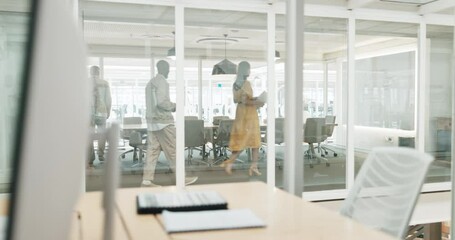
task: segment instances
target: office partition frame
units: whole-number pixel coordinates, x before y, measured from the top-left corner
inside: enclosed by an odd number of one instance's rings
[[[285,127],[284,131],[285,145],[285,153],[283,177],[283,186],[285,190],[295,195],[300,197],[303,190],[303,152],[301,147],[303,140],[303,118],[302,114],[303,110],[302,106],[303,96],[303,52],[304,16],[303,12],[304,8],[304,0],[287,0],[286,5],[289,10],[286,15],[286,40],[287,54],[285,70]]]
[[[454,202],[455,196],[455,167],[452,161],[451,168],[451,203],[451,221],[450,236],[455,236],[455,201]],[[452,59],[452,69],[451,73],[452,83],[455,83],[455,27],[454,28],[453,44]],[[455,84],[452,84],[452,119],[455,119]],[[455,131],[452,127],[451,140],[452,138],[451,149],[451,153],[452,159],[453,161],[453,157],[455,153]],[[453,10],[453,18],[452,22],[455,26],[455,7]]]
[[[267,87],[268,91],[267,106],[268,104],[267,112],[267,116],[274,116],[272,117],[268,117],[267,126],[267,134],[266,138],[268,143],[275,143],[275,119],[276,113],[275,109],[276,103],[276,92],[275,69],[275,49],[276,21],[276,17],[275,12],[272,5],[267,12],[267,42],[268,46],[267,59]],[[275,153],[276,155],[275,147],[267,147],[267,184],[271,186],[275,186],[275,175]]]
[[[184,8],[220,10],[246,12],[254,12],[267,14],[267,67],[268,71],[267,84],[269,96],[276,96],[276,83],[274,75],[274,60],[275,42],[274,38],[275,28],[275,15],[280,14],[286,14],[286,7],[284,2],[268,1],[242,1],[220,0],[216,1],[206,0],[109,0],[109,2],[118,2],[167,6],[174,6],[175,11],[176,45],[176,56],[177,82],[182,83],[177,85],[177,120],[176,124],[177,132],[177,159],[184,159],[184,120],[183,100],[184,88],[183,84],[184,54]],[[355,39],[355,20],[363,20],[383,21],[420,24],[418,47],[419,53],[419,79],[416,91],[421,98],[424,86],[427,79],[426,72],[427,64],[424,60],[426,52],[427,38],[423,37],[426,30],[426,25],[432,25],[455,26],[454,16],[447,14],[437,14],[439,10],[455,7],[455,1],[443,1],[443,5],[428,4],[418,12],[411,12],[388,10],[370,9],[364,8],[365,4],[353,4],[348,7],[344,6],[334,6],[311,4],[305,4],[304,16],[339,18],[346,19],[348,23],[348,66],[349,70],[348,77],[350,86],[354,86],[355,74],[355,59],[354,55]],[[354,147],[353,136],[354,124],[353,113],[354,101],[353,96],[348,99],[347,156],[346,189],[302,193],[305,198],[315,200],[343,198],[354,181]],[[267,147],[267,184],[275,187],[275,152],[274,143]],[[268,106],[267,113],[269,117],[267,136],[267,142],[273,143],[275,139],[274,119],[276,102],[274,98],[269,97],[267,101]],[[421,191],[425,192],[451,190],[451,182],[426,183]],[[177,161],[177,187],[183,187],[185,167],[181,161]],[[417,145],[419,150],[425,149],[422,142],[424,131],[420,122],[415,126],[418,133]],[[424,115],[424,103],[420,100],[416,105],[418,119]],[[290,176],[294,182],[301,181],[300,176],[296,176],[292,169],[287,169],[284,174]],[[286,100],[286,108],[294,109],[299,104],[296,99]],[[296,156],[294,151],[290,156]],[[101,2],[108,0],[94,0]],[[367,1],[358,0],[361,3]]]

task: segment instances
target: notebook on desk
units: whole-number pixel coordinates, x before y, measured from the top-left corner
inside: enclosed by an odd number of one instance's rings
[[[169,233],[186,232],[195,231],[218,230],[233,229],[244,228],[265,227],[266,225],[263,220],[258,217],[249,209],[233,209],[229,210],[222,210],[202,211],[180,212],[163,211],[162,215],[165,229]]]
[[[157,193],[141,193],[137,195],[137,214],[155,214],[160,213],[164,210],[177,211],[191,211],[212,210],[227,209],[227,202],[220,194],[214,191],[192,191],[188,192],[179,192]]]

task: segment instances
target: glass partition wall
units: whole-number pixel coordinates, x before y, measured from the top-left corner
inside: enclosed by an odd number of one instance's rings
[[[344,93],[341,87],[347,83],[341,78],[342,73],[341,63],[346,61],[347,51],[347,20],[335,18],[305,17],[304,22],[304,50],[303,83],[303,130],[304,166],[304,191],[308,192],[339,189],[346,189],[346,134],[339,130],[344,128],[340,121],[346,111],[342,100]]]
[[[20,126],[20,122],[19,118],[22,106],[22,100],[25,94],[24,87],[27,83],[24,82],[24,75],[27,70],[26,67],[27,47],[31,25],[30,22],[32,1],[17,1],[19,2],[0,3],[0,110],[0,193],[7,193],[11,192],[11,178],[14,164],[12,160],[14,153],[14,149]]]
[[[275,9],[257,3],[259,8],[232,6],[226,10],[215,3],[199,8],[190,4],[179,5],[174,1],[136,4],[119,1],[80,1],[80,12],[89,54],[87,71],[90,76],[91,66],[99,66],[99,78],[107,81],[111,97],[106,126],[113,121],[121,122],[123,129],[121,143],[122,187],[139,187],[144,179],[144,167],[150,158],[153,128],[147,122],[147,87],[151,80],[163,74],[156,64],[165,60],[170,70],[164,79],[168,87],[168,100],[184,109],[168,109],[176,129],[181,133],[176,138],[185,136],[184,143],[177,151],[186,177],[198,177],[196,184],[248,181],[264,181],[282,188],[284,156],[283,120],[286,116],[286,105],[296,103],[285,103],[286,31],[285,9],[278,3]],[[304,158],[294,160],[304,162],[304,190],[313,199],[329,199],[332,193],[341,199],[372,148],[378,146],[417,147],[436,156],[436,161],[430,169],[427,183],[448,182],[450,177],[451,153],[451,81],[453,45],[453,26],[426,25],[425,49],[426,65],[419,65],[419,19],[390,18],[382,21],[363,15],[357,19],[349,15],[349,11],[337,10],[336,17],[329,17],[319,10],[311,8],[304,20],[303,112],[305,133],[310,134],[314,123],[324,125],[315,133],[319,140],[303,139]],[[231,136],[223,137],[222,120],[237,120],[239,104],[245,98],[236,99],[236,88],[244,90],[242,84],[235,86],[239,64],[242,60],[249,62],[248,86],[252,97],[258,97],[263,92],[277,90],[267,99],[275,99],[273,105],[257,106],[254,112],[259,128],[258,174],[248,171],[254,159],[252,151],[245,151],[235,157],[232,174],[226,173],[226,160],[232,156]],[[176,184],[175,169],[162,152],[157,158],[153,181],[153,185],[172,185]],[[103,164],[99,155],[103,141],[94,140],[95,160],[86,170],[87,190],[100,190]],[[348,35],[354,32],[355,37],[353,62],[348,60],[349,42]],[[267,143],[267,131],[275,133],[274,143]],[[276,111],[273,117],[266,115],[270,106]],[[427,76],[421,76],[420,66],[426,66]],[[275,129],[267,129],[271,119],[275,119]],[[355,73],[348,73],[349,64],[355,65]],[[274,156],[268,156],[267,151],[274,148]],[[195,120],[198,127],[191,127],[190,120]],[[276,175],[269,181],[267,174],[272,172]],[[419,118],[424,118],[425,124],[419,124]],[[417,96],[424,96],[420,103]],[[275,59],[269,58],[274,51]]]
[[[266,106],[254,99],[267,90],[267,15],[263,13],[255,13],[243,11],[210,10],[186,8],[185,13],[185,102],[185,157],[186,169],[199,177],[197,184],[248,181],[265,181],[267,171],[264,140],[266,127]]]
[[[356,20],[355,69],[355,103],[351,105],[354,109],[354,133],[355,145],[354,149],[355,169],[356,174],[372,148],[384,146],[414,147],[416,139],[416,93],[416,83],[418,79],[417,70],[417,52],[418,40],[417,36],[418,24],[360,20]]]
[[[425,87],[426,91],[427,104],[425,106],[426,117],[425,122],[425,151],[434,156],[435,160],[430,169],[427,177],[426,182],[447,182],[451,179],[450,175],[452,160],[451,148],[452,120],[452,100],[453,94],[452,90],[453,86],[453,74],[455,69],[453,69],[454,34],[454,28],[447,26],[428,25],[427,28],[427,56],[429,65],[426,67],[429,77]]]
[[[93,2],[81,2],[80,6],[83,23],[84,36],[89,50],[89,56],[88,77],[94,81],[94,94],[92,126],[96,129],[101,129],[115,121],[121,123],[121,144],[120,155],[122,175],[121,187],[137,187],[143,185],[143,180],[149,180],[144,185],[175,185],[175,161],[166,159],[166,154],[173,154],[170,148],[160,153],[155,134],[151,134],[150,129],[170,130],[166,136],[173,136],[175,142],[175,126],[174,122],[176,95],[176,81],[175,62],[168,58],[169,49],[174,48],[174,7],[169,6],[142,5],[125,3]],[[94,150],[87,160],[86,185],[86,190],[99,190],[102,184],[102,179],[104,160],[104,153],[109,146],[101,138],[92,142]],[[152,119],[157,119],[155,113],[147,112],[146,99],[152,97],[166,102],[166,111],[159,112],[164,125],[152,123]],[[147,88],[151,82],[160,87],[160,93],[147,94]],[[166,61],[165,66],[158,69],[157,64],[161,61]],[[154,106],[161,104],[155,101]]]

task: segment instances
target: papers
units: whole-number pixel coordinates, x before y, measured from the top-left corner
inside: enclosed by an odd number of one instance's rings
[[[267,93],[268,92],[264,91],[257,97],[257,100],[263,103],[266,103],[267,101]]]
[[[194,231],[211,230],[232,229],[241,228],[264,227],[266,226],[263,220],[259,218],[249,209],[233,209],[231,210],[219,210],[205,211],[183,212],[177,212],[163,211],[164,227],[168,233]]]

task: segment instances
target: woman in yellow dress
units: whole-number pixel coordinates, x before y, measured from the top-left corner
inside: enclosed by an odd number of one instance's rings
[[[227,174],[232,174],[232,164],[237,158],[240,153],[246,148],[252,148],[252,162],[248,172],[251,177],[254,174],[259,176],[261,174],[258,169],[257,165],[259,153],[259,147],[261,146],[260,131],[257,109],[265,104],[257,99],[258,98],[253,97],[253,91],[250,83],[247,79],[250,74],[250,64],[245,61],[239,62],[236,80],[233,86],[234,103],[237,103],[236,116],[231,131],[229,147],[231,149],[232,153],[229,159],[222,163],[222,167],[224,167]]]

